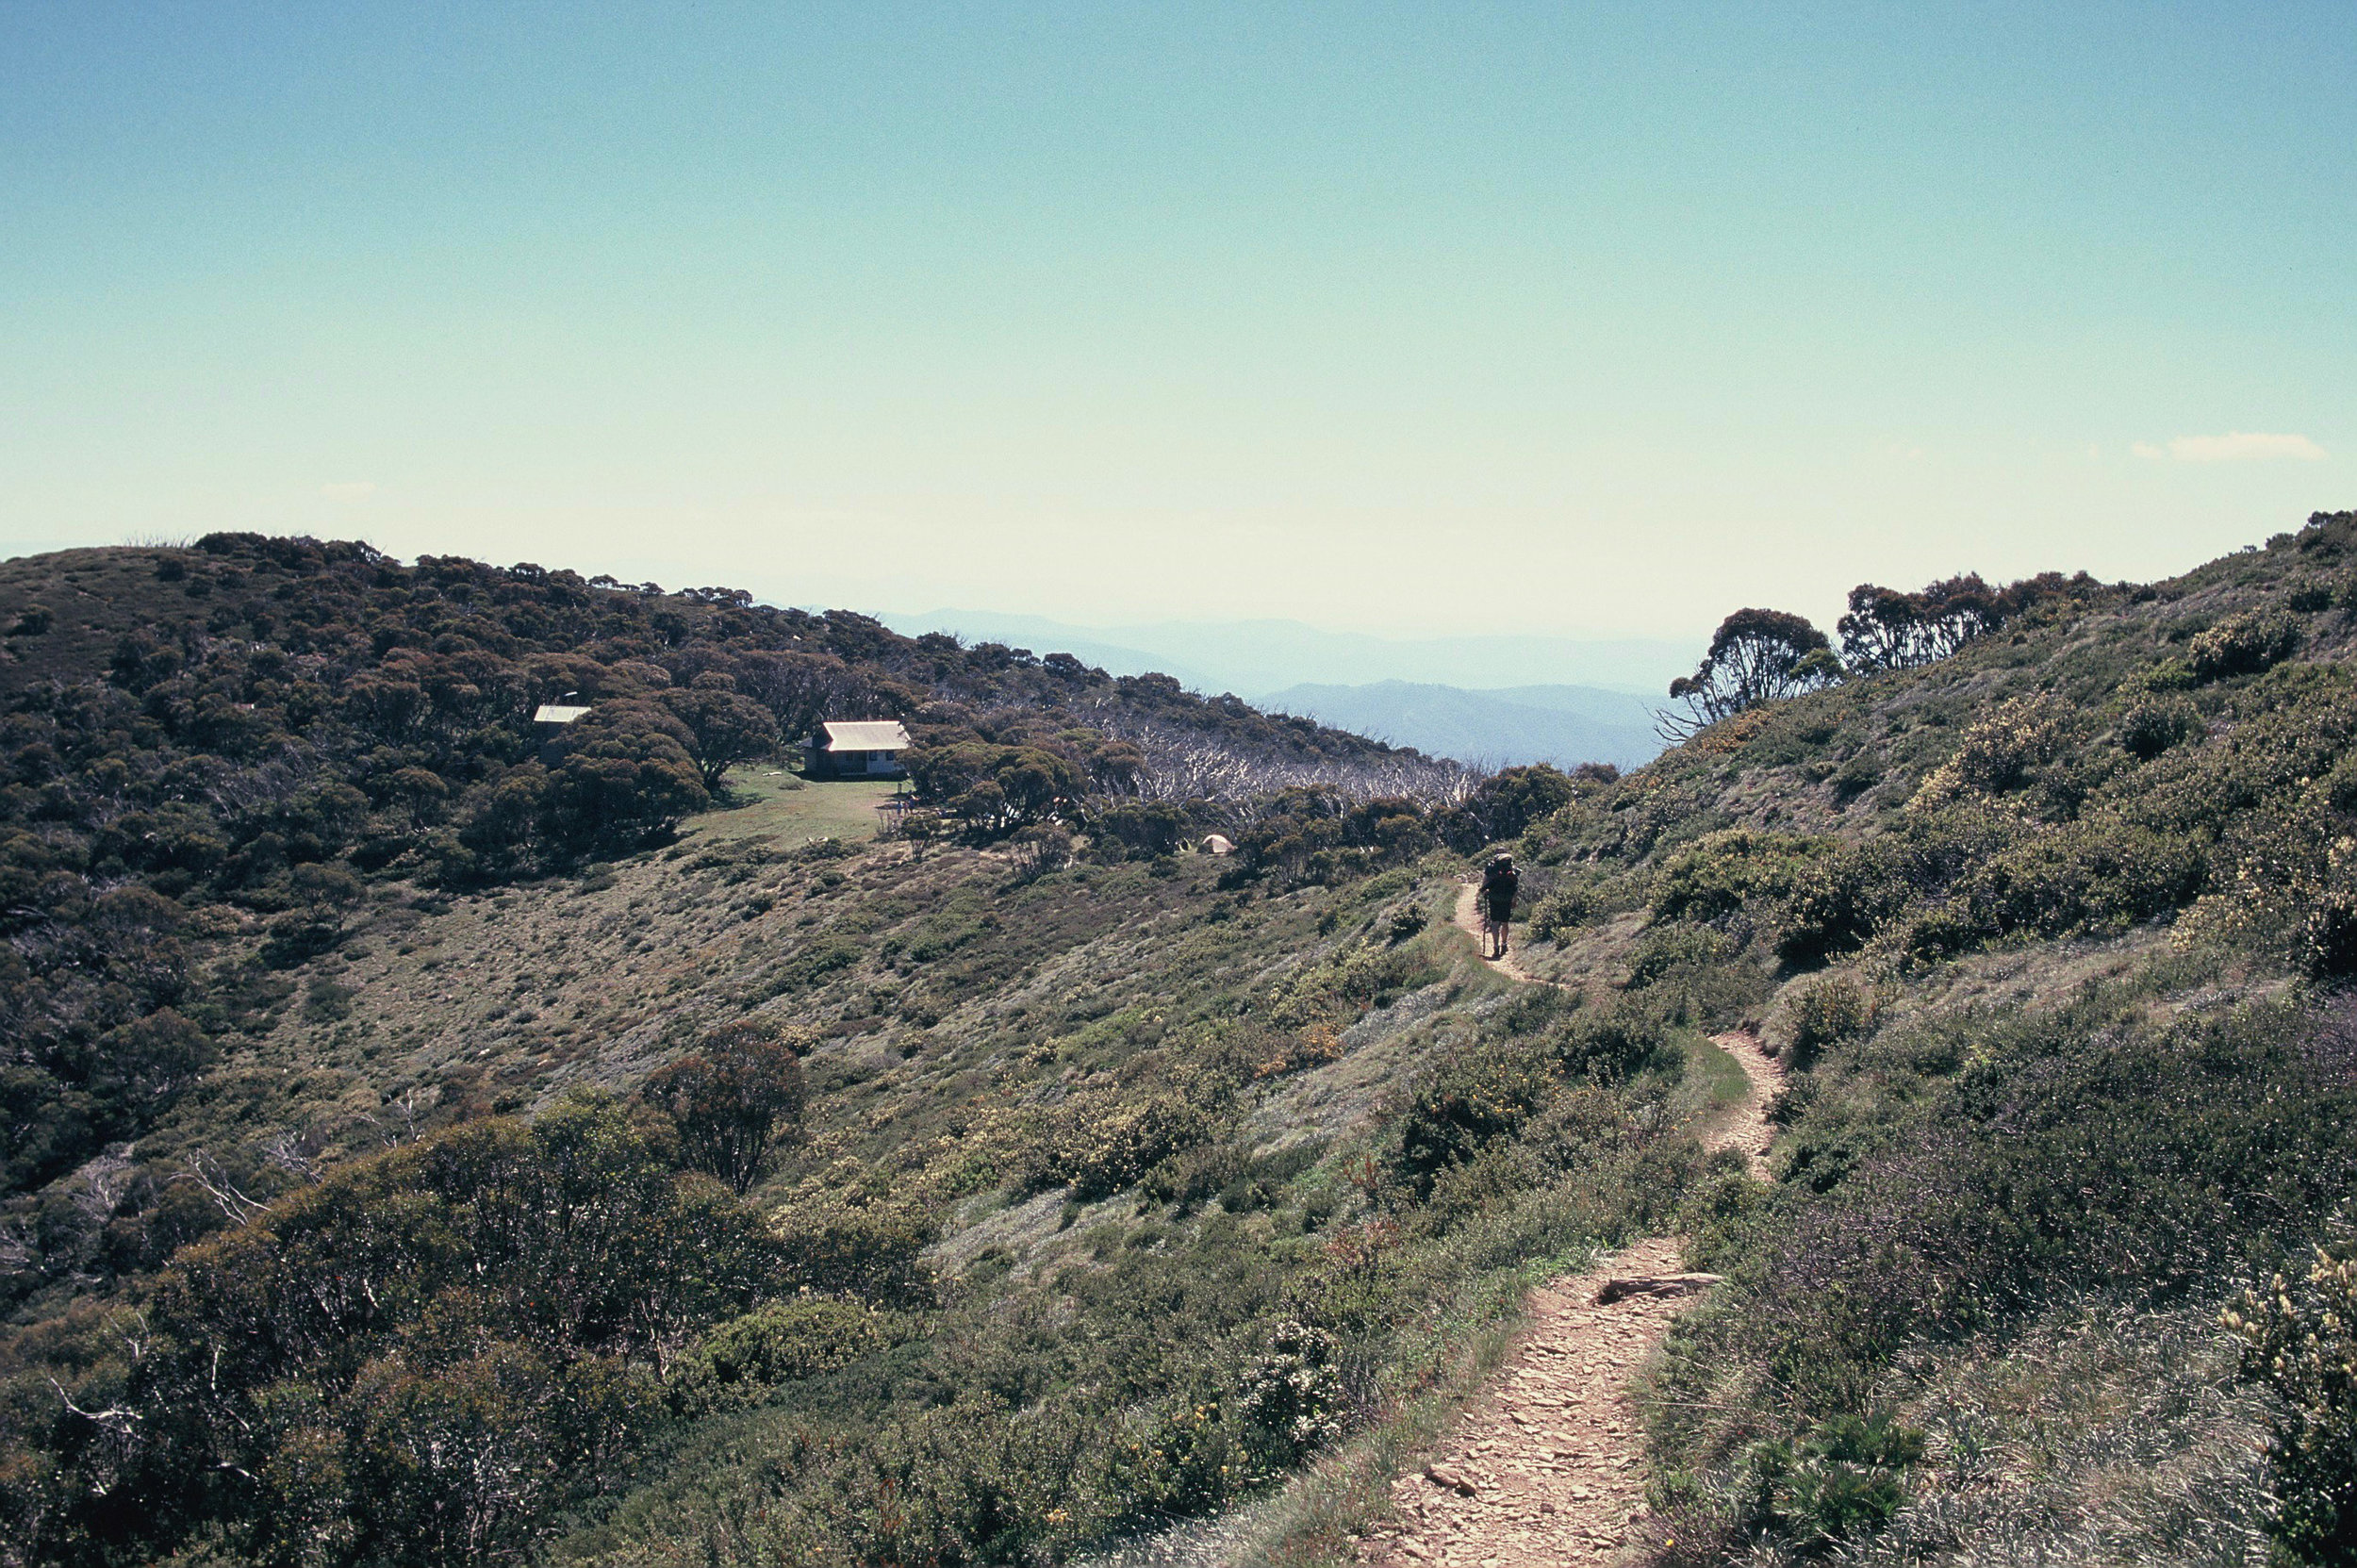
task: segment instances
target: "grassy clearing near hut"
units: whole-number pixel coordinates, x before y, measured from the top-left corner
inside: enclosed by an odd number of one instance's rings
[[[810,841],[832,838],[848,843],[865,843],[877,837],[882,823],[878,806],[907,788],[896,781],[807,780],[781,767],[762,766],[732,774],[721,808],[697,816],[684,826],[683,840],[699,843],[736,840],[764,844],[779,849],[795,849]]]

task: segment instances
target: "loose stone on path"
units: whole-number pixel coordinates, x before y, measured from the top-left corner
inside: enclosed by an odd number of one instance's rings
[[[1628,1461],[1637,1415],[1628,1386],[1641,1362],[1658,1345],[1691,1289],[1672,1293],[1640,1293],[1600,1307],[1594,1297],[1608,1279],[1678,1275],[1678,1245],[1673,1238],[1654,1238],[1637,1244],[1590,1273],[1537,1292],[1522,1340],[1496,1387],[1466,1413],[1449,1442],[1426,1467],[1394,1483],[1395,1516],[1361,1544],[1360,1561],[1388,1564],[1601,1562],[1612,1557],[1645,1514],[1642,1468]]]

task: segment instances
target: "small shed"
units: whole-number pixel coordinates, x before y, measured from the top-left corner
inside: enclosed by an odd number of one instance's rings
[[[903,725],[898,720],[827,721],[807,740],[806,776],[813,779],[895,778],[906,776],[903,754],[913,742]]]
[[[540,703],[532,717],[540,737],[539,759],[544,766],[553,767],[561,760],[564,751],[562,741],[566,727],[571,725],[591,711],[590,705],[580,702],[578,693],[567,692],[557,701]]]

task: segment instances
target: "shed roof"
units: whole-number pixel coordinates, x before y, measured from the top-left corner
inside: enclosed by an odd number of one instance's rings
[[[821,724],[826,751],[894,751],[905,749],[913,744],[902,723],[896,720],[877,721],[831,721]]]
[[[557,703],[545,703],[538,706],[534,715],[534,721],[539,723],[569,724],[580,718],[590,711],[590,705],[576,705]]]

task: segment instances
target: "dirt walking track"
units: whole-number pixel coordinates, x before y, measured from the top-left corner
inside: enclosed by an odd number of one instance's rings
[[[1362,1544],[1361,1560],[1395,1568],[1445,1564],[1476,1568],[1611,1561],[1630,1544],[1645,1516],[1640,1433],[1629,1386],[1689,1296],[1715,1281],[1711,1276],[1680,1273],[1681,1239],[1656,1236],[1635,1243],[1583,1275],[1556,1279],[1532,1295],[1525,1327],[1491,1388],[1459,1421],[1428,1465],[1394,1483],[1394,1514]],[[1764,1112],[1781,1070],[1749,1034],[1726,1034],[1715,1038],[1745,1069],[1750,1096],[1706,1135],[1709,1147],[1739,1149],[1762,1177],[1770,1133]],[[1460,895],[1455,920],[1479,940],[1474,886]],[[1509,957],[1492,966],[1525,982],[1541,983]]]

